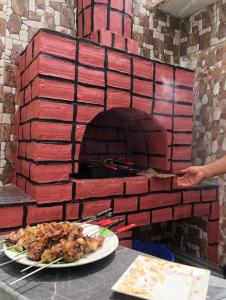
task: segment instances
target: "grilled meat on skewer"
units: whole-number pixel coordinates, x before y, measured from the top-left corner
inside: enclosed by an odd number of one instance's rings
[[[46,249],[41,256],[41,262],[44,263],[49,263],[61,257],[64,262],[71,262],[79,260],[82,257],[86,254],[96,251],[98,247],[102,246],[104,239],[105,238],[97,237],[81,237],[73,241],[69,241],[65,239],[61,239],[57,244],[53,245],[50,249]]]

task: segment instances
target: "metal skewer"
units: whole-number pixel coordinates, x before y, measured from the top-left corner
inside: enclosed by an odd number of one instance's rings
[[[20,278],[16,280],[9,284],[12,285],[32,275],[48,267],[53,264],[57,263],[58,262],[63,258],[61,257],[44,266],[39,268],[36,270],[35,270],[28,274],[23,276],[23,277]]]
[[[26,257],[26,255],[21,256],[23,257],[19,257],[16,259],[10,260],[0,264],[0,267],[8,264],[19,260]]]

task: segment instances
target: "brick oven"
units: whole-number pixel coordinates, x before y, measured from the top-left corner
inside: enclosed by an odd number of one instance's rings
[[[194,75],[192,71],[179,67],[165,64],[138,56],[137,43],[131,38],[133,21],[132,10],[132,0],[79,0],[77,6],[78,38],[49,30],[42,29],[35,35],[21,55],[17,80],[17,100],[20,106],[17,116],[17,129],[18,151],[15,182],[19,188],[32,197],[33,202],[24,206],[23,210],[18,210],[24,225],[45,221],[66,219],[70,220],[94,214],[102,210],[112,207],[115,217],[123,216],[126,223],[135,223],[140,226],[172,220],[184,219],[194,217],[208,216],[208,258],[213,261],[218,261],[218,231],[219,209],[216,185],[201,185],[188,190],[178,189],[173,178],[161,179],[133,174],[117,176],[105,174],[100,179],[83,170],[84,164],[91,161],[104,161],[126,159],[141,171],[152,168],[165,172],[177,172],[191,164],[193,87],[194,83]],[[132,232],[121,235],[124,245],[130,245]],[[7,225],[10,229],[23,223]]]

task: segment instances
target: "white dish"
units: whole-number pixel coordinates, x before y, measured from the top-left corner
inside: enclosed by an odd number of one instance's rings
[[[106,237],[103,243],[102,247],[100,247],[93,253],[91,253],[85,256],[79,260],[71,263],[58,263],[48,266],[50,268],[59,268],[72,267],[79,266],[91,263],[102,259],[106,257],[112,253],[117,249],[119,241],[117,235],[113,233],[114,232],[107,230],[109,231],[105,231],[109,234],[112,233],[112,235],[108,237]],[[88,234],[86,235],[97,233],[101,231],[99,230],[103,231],[103,228],[96,225],[90,225],[85,224],[84,226],[83,224],[84,230],[84,234]],[[19,260],[16,261],[21,264],[25,265],[37,267],[42,267],[46,265],[47,264],[39,264],[36,262],[31,260],[26,257],[24,257]],[[5,243],[3,246],[5,255],[12,260],[19,259],[18,252],[14,250],[7,250],[7,247]],[[23,256],[23,254],[20,255]]]
[[[210,274],[210,270],[201,269],[170,262],[150,256],[138,256],[136,259],[111,289],[114,291],[148,300],[205,300],[206,298]]]

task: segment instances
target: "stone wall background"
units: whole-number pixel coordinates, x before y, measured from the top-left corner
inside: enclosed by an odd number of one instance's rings
[[[181,22],[180,53],[180,64],[185,67],[189,67],[195,70],[195,90],[193,134],[193,161],[195,165],[200,165],[209,163],[226,154],[226,0],[218,0],[215,4],[208,7],[200,12]],[[219,186],[220,210],[220,259],[223,264],[226,264],[226,201],[225,197],[226,187],[226,176],[221,176],[216,179]]]

